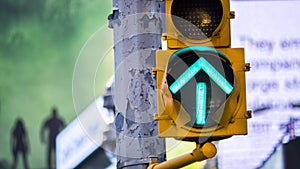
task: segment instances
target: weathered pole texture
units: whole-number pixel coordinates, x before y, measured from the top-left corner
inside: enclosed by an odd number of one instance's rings
[[[117,167],[128,169],[144,169],[148,167],[149,156],[157,156],[160,162],[165,161],[165,143],[164,139],[158,137],[157,126],[157,122],[153,120],[154,113],[157,113],[156,90],[156,82],[155,78],[152,74],[152,69],[155,65],[155,54],[156,50],[161,48],[162,20],[160,14],[160,0],[113,0],[113,14],[109,16],[110,22],[110,27],[112,27],[114,32],[114,48],[115,70],[115,85],[113,89],[116,112],[115,125],[117,134],[116,149],[118,163]]]

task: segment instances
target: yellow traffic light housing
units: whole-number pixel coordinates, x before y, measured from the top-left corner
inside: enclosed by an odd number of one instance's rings
[[[230,19],[234,17],[234,13],[230,12],[229,5],[229,0],[166,0],[166,37],[168,41],[168,49],[178,49],[187,46],[199,45],[201,46],[224,47],[230,47]]]
[[[155,70],[157,78],[158,104],[158,113],[155,118],[158,120],[158,129],[160,137],[174,137],[186,140],[193,140],[205,137],[212,140],[216,140],[236,135],[243,135],[247,134],[247,118],[249,117],[246,108],[245,72],[247,69],[244,59],[244,50],[241,48],[224,48],[216,50],[212,48],[201,46],[192,46],[177,51],[173,50],[163,51],[157,51],[157,66]],[[196,69],[194,65],[203,70],[197,70],[193,73],[190,72]],[[175,84],[176,80],[167,80],[174,77],[179,83]],[[179,85],[174,93],[171,91]],[[204,99],[205,103],[201,103]],[[180,73],[175,72],[179,70]],[[179,62],[183,59],[182,63]]]
[[[245,71],[249,70],[250,66],[245,63],[244,52],[244,48],[230,48],[230,19],[234,17],[234,13],[230,11],[229,0],[165,0],[166,4],[166,34],[162,37],[167,43],[167,50],[161,50],[156,52],[156,68],[153,69],[157,76],[157,90],[158,112],[155,117],[158,121],[158,128],[159,136],[164,137],[173,137],[184,140],[201,142],[207,140],[220,140],[235,135],[247,135],[247,119],[250,115],[246,108],[246,92]]]

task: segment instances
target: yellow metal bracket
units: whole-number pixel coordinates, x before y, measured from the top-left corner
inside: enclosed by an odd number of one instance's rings
[[[157,159],[153,158],[150,161],[150,163],[147,169],[157,169],[176,168],[180,168],[191,164],[198,161],[202,161],[207,159],[212,158],[216,155],[217,151],[217,150],[214,144],[208,142],[208,143],[203,144],[202,146],[199,144],[197,144],[196,148],[190,153],[185,154],[167,161],[160,163],[158,163]]]

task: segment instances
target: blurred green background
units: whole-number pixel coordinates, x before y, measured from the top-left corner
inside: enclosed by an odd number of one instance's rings
[[[107,25],[107,17],[111,12],[111,0],[91,0],[87,1],[83,0],[0,0],[0,147],[0,165],[10,167],[12,160],[12,156],[10,142],[10,137],[16,118],[22,118],[24,122],[29,137],[30,151],[28,158],[29,168],[41,169],[46,168],[46,145],[41,143],[39,134],[43,123],[50,115],[52,106],[57,106],[59,115],[66,124],[72,121],[76,116],[73,104],[72,93],[72,79],[74,67],[80,50],[91,35],[100,28]],[[104,93],[104,80],[100,78],[96,80],[103,86],[95,89],[95,95],[100,95]],[[89,97],[79,107],[83,108],[93,101],[93,98]],[[18,168],[23,168],[22,160],[19,156],[19,161]],[[107,73],[104,71],[99,73]]]

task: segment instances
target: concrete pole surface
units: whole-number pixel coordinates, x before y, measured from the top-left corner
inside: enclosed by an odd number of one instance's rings
[[[155,51],[161,48],[162,20],[160,14],[160,5],[161,1],[157,0],[113,0],[113,16],[109,16],[111,20],[110,25],[113,29],[114,33],[114,48],[115,70],[115,86],[113,87],[114,99],[116,110],[115,125],[117,134],[116,149],[118,164],[118,168],[133,169],[146,169],[148,165],[149,156],[157,156],[159,162],[165,161],[165,143],[164,139],[158,137],[157,126],[157,122],[153,120],[154,113],[157,113],[156,88],[156,80],[152,73],[152,68],[155,67]]]

